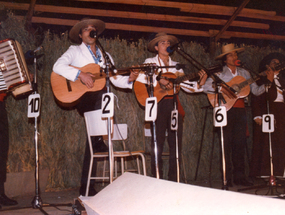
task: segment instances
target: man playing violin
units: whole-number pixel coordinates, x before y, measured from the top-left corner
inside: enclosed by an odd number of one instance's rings
[[[268,91],[259,96],[252,96],[252,111],[254,119],[253,130],[253,144],[250,174],[252,176],[270,176],[271,174],[270,160],[269,137],[268,133],[262,133],[262,115],[270,113],[274,115],[274,131],[271,135],[271,140],[273,164],[273,176],[284,176],[285,158],[285,113],[284,95],[285,79],[280,71],[284,71],[285,55],[275,52],[264,57],[260,63],[259,68],[259,72],[266,71],[268,77],[267,82]],[[261,80],[256,82],[261,85],[264,80]],[[269,110],[266,108],[268,104]]]
[[[104,58],[102,50],[96,45],[97,37],[105,30],[105,24],[103,21],[96,19],[83,19],[73,26],[69,33],[69,37],[71,40],[80,45],[71,45],[67,51],[57,60],[53,67],[53,71],[71,81],[76,81],[78,78],[87,88],[91,88],[97,83],[92,80],[94,75],[77,69],[92,63],[98,64],[101,68],[105,68],[106,59]],[[106,88],[95,92],[90,92],[86,93],[81,97],[79,102],[76,107],[79,113],[82,115],[86,112],[101,109],[101,100],[102,94],[106,93]],[[90,154],[88,140],[86,142],[86,148],[84,157],[80,191],[80,195],[85,195],[90,161]],[[133,82],[138,75],[131,72],[130,76],[116,76],[110,78],[111,83],[117,87],[131,89]],[[104,143],[102,137],[98,136],[99,137],[92,137],[92,143],[94,152],[108,151],[107,147]],[[91,180],[89,192],[89,195],[95,195],[96,193],[94,186],[93,180]],[[114,65],[113,59],[109,53],[106,53],[113,64]],[[93,174],[95,173],[96,165],[93,165]]]
[[[180,103],[177,95],[172,94],[161,99],[158,103],[156,124],[157,150],[159,174],[160,178],[163,178],[162,165],[162,154],[167,130],[168,135],[167,140],[169,147],[169,165],[168,180],[177,181],[176,154],[176,142],[175,131],[171,130],[170,126],[171,124],[171,112],[174,108],[174,99],[177,99],[177,107],[179,115],[178,120],[178,137],[179,159],[181,154],[183,124],[184,110]],[[174,36],[162,32],[156,34],[154,39],[151,40],[148,44],[148,51],[158,54],[155,57],[146,59],[144,64],[154,64],[159,67],[176,66],[178,62],[173,61],[169,55],[167,48],[174,44],[178,43],[178,39]],[[161,78],[165,73],[175,74],[177,76],[182,76],[184,73],[182,69],[177,70],[176,68],[159,68],[156,74],[153,75],[154,87],[158,85],[164,90],[170,92],[173,88],[173,83],[167,79]],[[200,71],[199,74],[201,78],[200,84],[196,82],[185,81],[180,84],[183,90],[189,93],[194,92],[202,92],[201,86],[203,85],[207,77],[204,71]],[[154,146],[152,141],[151,160],[152,175],[155,177],[156,173]],[[149,84],[144,73],[140,73],[136,81],[146,84]]]
[[[232,108],[227,111],[227,125],[223,128],[224,140],[225,157],[226,165],[226,179],[228,187],[232,186],[232,178],[235,185],[251,186],[252,184],[246,179],[245,168],[245,158],[246,140],[247,124],[246,115],[246,111],[243,98],[237,99]],[[217,74],[217,77],[221,80],[226,83],[240,77],[240,76],[247,80],[251,78],[251,76],[248,71],[236,65],[238,58],[237,54],[243,51],[243,48],[235,48],[234,44],[227,44],[222,47],[222,54],[216,57],[216,60],[221,60],[224,65],[222,72]],[[212,94],[216,93],[216,89],[214,89],[215,83],[212,78],[208,78],[203,88],[205,93]],[[258,86],[254,81],[250,86],[250,91],[255,95],[260,95],[265,92],[265,85]],[[223,87],[219,88],[219,92],[221,93],[225,92]],[[226,94],[222,95],[225,101],[227,97]],[[219,105],[218,101],[215,102]]]

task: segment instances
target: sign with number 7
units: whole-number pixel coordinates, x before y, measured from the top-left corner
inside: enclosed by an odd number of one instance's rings
[[[155,97],[150,97],[146,99],[145,112],[145,121],[155,121],[157,117],[157,98]]]

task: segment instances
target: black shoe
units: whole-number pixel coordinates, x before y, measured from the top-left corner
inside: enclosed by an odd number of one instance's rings
[[[8,198],[5,194],[1,194],[0,197],[0,204],[3,205],[7,206],[16,205],[18,204],[18,202],[14,200]]]
[[[253,186],[253,183],[252,183],[248,181],[244,178],[240,179],[234,180],[234,182],[236,185],[249,186]]]
[[[94,188],[94,187],[90,185],[89,189],[88,196],[94,196],[98,193],[97,192]],[[86,190],[86,185],[82,185],[80,188],[80,192],[79,190],[80,195],[85,196]]]
[[[232,181],[230,180],[231,181],[227,181],[227,187],[233,187]]]

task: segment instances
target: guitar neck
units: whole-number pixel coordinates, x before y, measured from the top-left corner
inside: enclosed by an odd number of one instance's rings
[[[190,73],[192,74],[188,74],[183,76],[178,77],[175,82],[178,84],[179,84],[184,81],[189,80],[191,80],[195,78],[199,77],[198,73]]]
[[[261,77],[254,77],[256,78],[251,78],[244,81],[239,84],[240,89],[241,89],[251,84],[259,79]]]

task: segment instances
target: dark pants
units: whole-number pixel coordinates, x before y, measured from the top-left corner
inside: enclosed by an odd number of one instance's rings
[[[168,180],[177,181],[177,175],[176,152],[176,138],[175,131],[171,131],[171,112],[173,109],[173,99],[162,99],[158,104],[158,108],[156,124],[157,149],[159,173],[161,179],[163,176],[163,166],[162,155],[166,134],[165,136],[166,130],[168,133],[167,140],[169,148],[169,165]],[[178,138],[179,160],[181,160],[180,156],[181,156],[182,137],[183,127],[183,120],[181,115],[179,113],[178,122]],[[152,176],[156,176],[155,156],[154,151],[154,144],[152,140],[151,160]]]
[[[285,108],[285,104],[281,102],[277,102],[275,103],[271,103],[269,107],[270,109],[270,113],[274,115],[275,123],[274,127],[274,131],[271,135],[272,158],[273,164],[273,176],[283,176],[284,172],[285,164],[285,113],[284,115]],[[253,140],[253,144],[251,164],[250,173],[251,176],[267,176],[271,175],[270,149],[269,144],[269,137],[268,133],[262,133],[262,126],[257,124],[254,122],[253,131],[254,131]]]
[[[240,179],[245,178],[245,160],[246,138],[246,129],[247,127],[246,112],[245,108],[231,108],[227,113],[227,126],[223,127],[224,135],[224,147],[225,151],[226,171],[226,177],[227,181],[232,181],[232,175],[236,181]]]
[[[3,193],[4,193],[4,183],[6,180],[7,167],[7,163],[9,144],[9,139],[8,120],[7,113],[5,107],[5,102],[0,101],[0,194]]]

